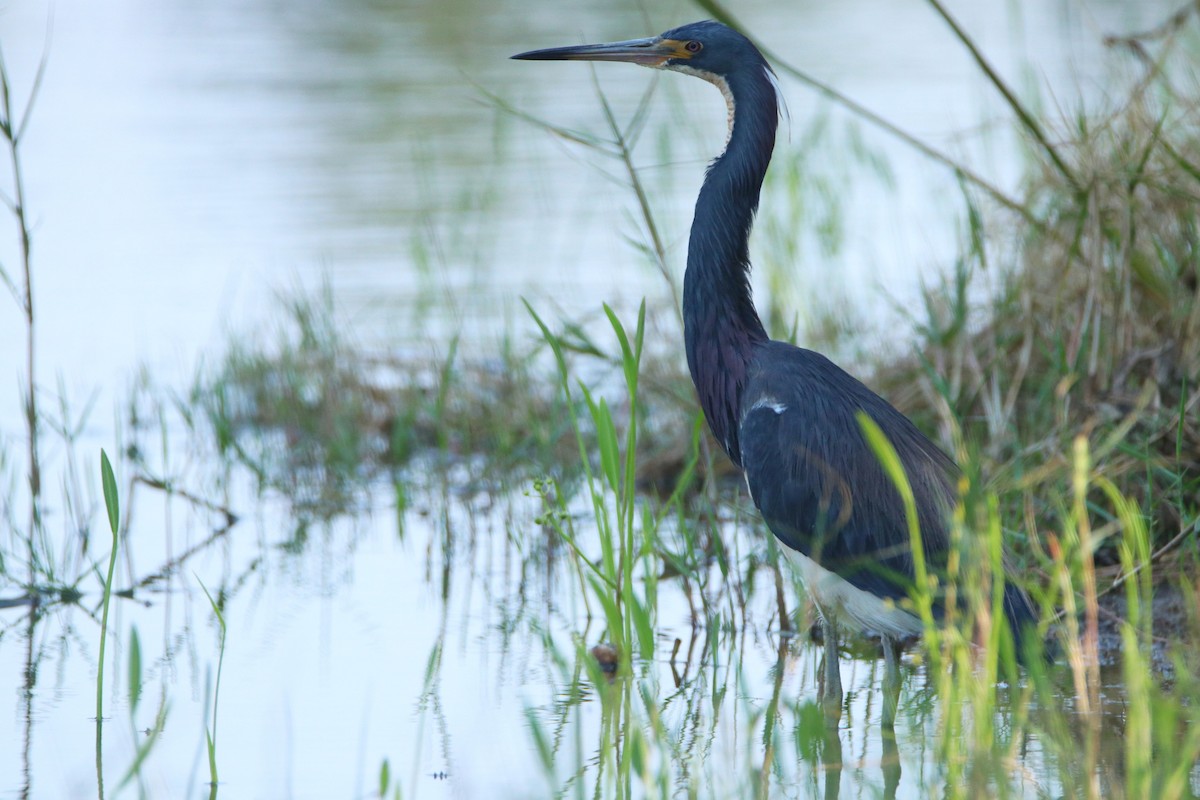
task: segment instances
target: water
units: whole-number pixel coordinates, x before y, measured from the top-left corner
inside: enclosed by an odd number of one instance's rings
[[[518,316],[516,296],[555,297],[569,312],[590,311],[597,296],[631,303],[648,293],[662,299],[661,280],[625,246],[629,193],[597,173],[588,156],[489,108],[471,81],[556,124],[603,133],[586,66],[513,63],[506,56],[531,46],[640,33],[647,27],[634,7],[601,16],[581,4],[555,5],[531,30],[523,14],[507,14],[507,6],[462,2],[436,10],[375,4],[280,6],[246,3],[187,10],[123,1],[101,9],[83,4],[55,9],[45,86],[28,134],[25,172],[36,226],[42,373],[68,375],[75,386],[111,385],[116,369],[147,361],[158,372],[219,344],[229,329],[251,328],[273,292],[329,276],[347,313],[368,334],[417,343],[462,329],[495,335]],[[862,1],[845,8],[788,13],[754,3],[740,11],[769,46],[904,127],[966,160],[1010,190],[1019,173],[1010,138],[996,132],[968,136],[981,122],[1003,132],[1005,109],[931,11]],[[897,192],[884,193],[871,183],[848,215],[844,253],[830,265],[804,264],[799,281],[844,271],[846,285],[901,294],[948,263],[955,244],[953,183],[941,170],[870,132],[867,140],[895,162]],[[988,3],[963,3],[954,9],[1013,84],[1051,90],[1068,107],[1076,93],[1095,95],[1119,59],[1106,58],[1098,36],[1158,20],[1160,4],[1027,4],[1010,11]],[[669,165],[658,164],[652,135],[637,154],[654,185],[670,192],[657,198],[676,269],[681,265],[691,204],[704,161],[720,149],[725,111],[708,86],[668,74],[662,83],[683,97],[695,119],[672,127],[680,141]],[[42,51],[49,8],[35,2],[5,10],[0,27],[14,83],[22,97]],[[629,113],[652,73],[621,64],[599,74],[618,112]],[[784,78],[794,137],[817,107],[812,95]],[[683,4],[654,21],[661,27],[698,14]],[[17,341],[17,321],[5,315],[4,339]],[[18,370],[7,351],[0,366],[10,376]],[[413,247],[430,251],[424,264],[414,261]],[[6,236],[3,263],[14,263]]]
[[[97,397],[79,446],[85,515],[98,509],[95,450],[131,436],[111,421],[141,365],[163,386],[181,387],[228,339],[273,325],[273,295],[329,281],[347,328],[359,339],[412,353],[442,348],[454,333],[481,353],[505,330],[530,336],[519,296],[572,317],[594,312],[602,297],[627,310],[645,294],[661,304],[668,295],[661,280],[623,240],[636,232],[629,192],[604,174],[615,166],[496,111],[473,83],[552,123],[602,134],[603,124],[586,67],[509,62],[508,54],[534,47],[644,35],[703,15],[683,3],[651,13],[568,2],[537,10],[508,3],[375,4],[164,4],[122,0],[101,5],[27,3],[0,10],[0,42],[17,97],[24,99],[53,17],[45,82],[28,130],[23,164],[34,228],[39,381],[51,406],[60,386],[75,414]],[[564,742],[596,726],[596,703],[559,703],[569,684],[531,631],[543,627],[571,663],[576,633],[591,645],[602,624],[587,622],[564,566],[551,578],[522,575],[527,555],[512,541],[532,528],[537,506],[518,492],[491,502],[435,492],[403,515],[403,537],[387,486],[378,488],[359,515],[309,527],[306,546],[295,544],[301,524],[279,497],[260,498],[236,475],[228,503],[247,518],[168,579],[115,604],[107,679],[104,772],[111,793],[142,738],[130,723],[126,679],[131,628],[137,627],[147,680],[135,727],[149,728],[160,697],[170,702],[166,731],[142,773],[150,797],[206,794],[205,708],[221,650],[201,583],[229,591],[217,745],[222,795],[265,797],[369,796],[384,758],[408,796],[529,796],[548,786],[533,747],[529,718],[563,722]],[[1022,171],[1005,110],[948,32],[926,7],[859,0],[786,9],[754,1],[737,10],[772,49],[1013,190]],[[0,610],[0,675],[8,676],[8,746],[0,749],[0,796],[94,797],[94,696],[98,631],[93,563],[107,551],[95,521],[89,555],[64,557],[62,581],[78,581],[86,600],[40,617],[31,645],[21,609]],[[958,203],[950,175],[868,130],[867,143],[891,161],[896,188],[884,190],[862,170],[845,208],[842,242],[828,258],[806,243],[795,276],[797,286],[835,286],[875,316],[947,265],[955,250]],[[641,673],[667,694],[672,641],[713,654],[668,724],[694,728],[706,781],[737,793],[749,772],[721,770],[760,759],[757,719],[775,684],[788,715],[813,694],[816,652],[794,641],[784,652],[784,679],[772,684],[780,647],[769,601],[758,595],[745,630],[696,645],[682,592],[664,585],[659,614],[660,658]],[[1118,61],[1101,49],[1100,34],[1148,27],[1175,9],[1166,3],[958,3],[951,9],[1013,84],[1071,108],[1076,94],[1095,98]],[[709,86],[664,75],[661,104],[638,150],[675,266],[682,265],[690,207],[706,160],[721,147],[724,111]],[[137,514],[116,584],[129,586],[210,534],[220,520],[142,487],[125,501]],[[852,715],[841,746],[855,761],[842,785],[852,797],[884,787],[872,660],[846,662]],[[0,394],[0,426],[13,483],[20,486],[22,328],[12,305],[0,320],[0,370],[11,390]],[[60,485],[67,453],[51,445],[49,529],[56,552],[77,553]],[[930,757],[924,746],[929,716],[898,732],[903,794],[915,794]],[[598,75],[618,115],[630,115],[651,74],[619,65]],[[195,488],[212,488],[212,465],[173,428],[169,467]],[[809,120],[828,109],[785,77],[794,147]],[[823,780],[800,761],[778,784],[803,795]],[[733,698],[715,721],[705,694],[718,685]],[[0,238],[0,264],[14,270],[15,237]],[[923,697],[918,673],[907,702],[912,711]],[[426,665],[439,648],[443,658],[430,683]],[[670,129],[678,139],[668,150],[657,132]],[[38,678],[22,696],[31,664]]]

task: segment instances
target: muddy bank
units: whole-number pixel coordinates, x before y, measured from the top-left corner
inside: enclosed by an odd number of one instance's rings
[[[1155,672],[1168,680],[1173,680],[1176,670],[1175,656],[1179,656],[1183,665],[1194,674],[1200,667],[1200,624],[1194,599],[1196,590],[1184,591],[1179,581],[1163,581],[1155,586],[1152,607],[1153,638],[1151,652],[1152,666]],[[1128,617],[1127,601],[1124,592],[1118,589],[1099,598],[1098,641],[1101,667],[1116,667],[1120,666],[1122,650],[1121,626]]]

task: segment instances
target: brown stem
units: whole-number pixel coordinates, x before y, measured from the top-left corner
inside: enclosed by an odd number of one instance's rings
[[[20,147],[27,119],[15,120],[12,108],[12,97],[6,66],[0,53],[0,131],[7,143],[13,178],[13,193],[11,210],[16,220],[21,248],[21,262],[23,277],[23,291],[19,299],[26,322],[26,384],[25,413],[28,436],[28,452],[30,497],[29,565],[31,585],[33,581],[35,561],[34,544],[36,532],[41,529],[40,498],[41,487],[38,436],[39,431],[35,373],[35,322],[32,278],[31,239],[27,216],[24,185],[20,156]],[[43,58],[33,90],[35,97],[45,62]],[[34,98],[30,98],[30,108]]]

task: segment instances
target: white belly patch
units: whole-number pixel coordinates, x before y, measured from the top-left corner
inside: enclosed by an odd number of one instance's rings
[[[806,588],[822,616],[828,618],[840,625],[847,625],[861,632],[871,631],[897,638],[920,636],[924,628],[919,618],[889,600],[885,600],[859,588],[795,550],[785,546],[781,549],[798,569]]]

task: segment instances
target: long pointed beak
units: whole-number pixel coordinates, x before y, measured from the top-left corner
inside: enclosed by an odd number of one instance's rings
[[[659,37],[650,37],[609,43],[572,46],[529,51],[514,55],[510,58],[524,60],[579,60],[625,62],[660,68],[669,60],[675,58],[685,58],[691,55],[683,46],[684,43]]]

